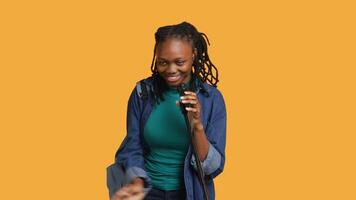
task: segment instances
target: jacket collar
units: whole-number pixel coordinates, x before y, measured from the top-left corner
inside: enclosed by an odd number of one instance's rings
[[[196,93],[200,93],[200,92],[204,95],[208,97],[210,95],[211,89],[210,85],[207,83],[202,82],[200,79],[196,78],[196,77],[193,73],[192,79],[193,77],[194,85],[193,87],[196,87],[193,89]],[[153,89],[153,76],[150,76],[144,80],[146,84],[150,86],[151,89]]]

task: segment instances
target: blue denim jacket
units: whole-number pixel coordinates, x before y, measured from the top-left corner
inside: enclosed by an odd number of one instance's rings
[[[223,171],[225,162],[226,130],[226,112],[225,103],[222,95],[218,89],[206,83],[199,83],[196,91],[201,107],[201,118],[207,138],[209,142],[209,150],[206,159],[202,162],[202,166],[205,173],[205,179],[210,200],[215,199],[215,192],[213,179]],[[148,149],[143,137],[143,132],[145,124],[153,108],[154,102],[153,95],[149,95],[147,100],[140,98],[140,96],[135,88],[131,94],[128,102],[127,115],[127,135],[116,153],[115,158],[116,162],[124,166],[129,181],[136,177],[142,177],[145,181],[145,191],[146,193],[151,189],[150,180],[145,171],[145,161],[144,156],[148,153]],[[187,197],[188,200],[197,200],[204,199],[204,194],[196,170],[195,159],[192,155],[192,148],[190,144],[185,160],[184,167],[184,179]],[[152,88],[152,78],[150,77],[144,80],[148,86]]]

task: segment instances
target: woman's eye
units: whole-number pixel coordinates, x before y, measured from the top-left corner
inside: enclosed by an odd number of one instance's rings
[[[176,64],[179,65],[183,65],[184,63],[184,61],[177,61]]]
[[[159,61],[158,64],[161,65],[165,65],[168,64],[164,61]]]

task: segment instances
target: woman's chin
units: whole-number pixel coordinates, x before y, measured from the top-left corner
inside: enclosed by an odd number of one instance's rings
[[[166,80],[167,85],[171,87],[176,87],[180,85],[182,83],[178,82],[176,83],[168,82]]]

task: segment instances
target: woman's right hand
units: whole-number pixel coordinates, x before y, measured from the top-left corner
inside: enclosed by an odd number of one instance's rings
[[[111,200],[142,200],[144,197],[144,181],[140,178],[135,178],[132,183],[127,185],[123,187],[115,193]]]

